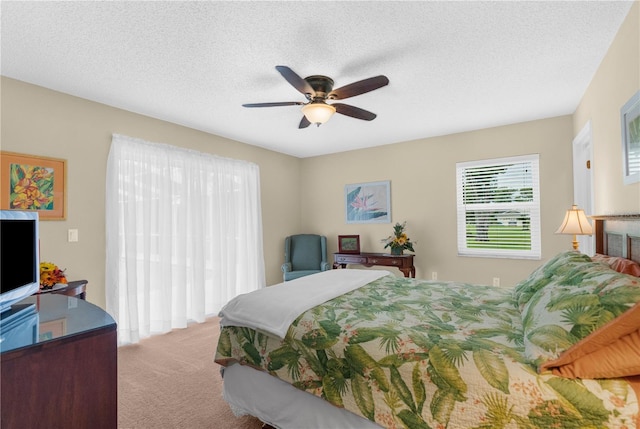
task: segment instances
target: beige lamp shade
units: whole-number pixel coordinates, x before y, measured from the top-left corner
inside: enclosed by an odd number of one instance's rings
[[[593,234],[593,230],[583,210],[579,208],[574,204],[571,209],[567,210],[564,220],[556,232],[556,234],[562,234],[573,235],[573,249],[578,251],[578,244],[576,236],[579,235],[589,235]]]
[[[305,116],[311,123],[318,124],[322,124],[329,120],[331,116],[335,113],[336,109],[332,106],[323,102],[313,102],[303,106],[302,111]]]

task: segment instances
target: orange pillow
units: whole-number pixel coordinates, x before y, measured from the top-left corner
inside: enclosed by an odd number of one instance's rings
[[[540,370],[551,370],[554,374],[564,376],[568,378],[614,378],[628,376],[640,375],[640,302],[621,315],[603,326],[566,350],[561,356],[556,359],[546,362],[540,366]]]
[[[640,278],[640,265],[632,260],[620,257],[615,257],[606,255],[596,254],[591,259],[595,262],[600,262],[604,263],[608,265],[614,270],[621,273],[625,274],[629,274]]]

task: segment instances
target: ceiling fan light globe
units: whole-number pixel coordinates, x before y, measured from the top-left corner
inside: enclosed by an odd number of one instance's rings
[[[302,111],[306,118],[312,123],[318,124],[322,124],[329,120],[331,116],[335,113],[336,109],[332,106],[328,104],[324,103],[311,103],[303,106]]]

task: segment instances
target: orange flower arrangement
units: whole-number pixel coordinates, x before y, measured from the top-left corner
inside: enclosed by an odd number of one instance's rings
[[[61,283],[63,284],[67,284],[67,280],[64,271],[66,270],[60,270],[55,264],[48,262],[41,262],[40,265],[40,289],[50,289],[57,284]]]

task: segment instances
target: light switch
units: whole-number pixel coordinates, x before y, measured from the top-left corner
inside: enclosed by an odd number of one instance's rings
[[[76,229],[69,229],[68,232],[68,242],[78,242],[78,230]]]

